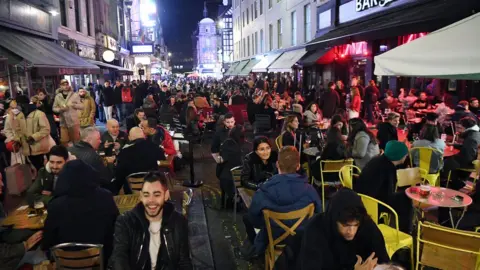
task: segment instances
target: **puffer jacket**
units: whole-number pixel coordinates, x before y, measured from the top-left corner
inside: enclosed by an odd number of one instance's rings
[[[151,263],[149,251],[150,236],[149,229],[149,222],[145,216],[145,210],[143,204],[139,203],[135,208],[118,217],[115,225],[114,242],[114,247],[109,264],[109,269],[120,270],[151,270]],[[190,256],[188,233],[188,225],[186,219],[179,213],[175,211],[172,204],[168,202],[164,204],[161,231],[161,247],[158,256],[156,270],[188,270],[193,269]]]
[[[246,155],[243,162],[243,166],[241,176],[241,183],[243,187],[254,190],[258,189],[260,185],[273,176],[277,171],[276,167],[276,163],[278,158],[278,153],[272,150],[272,151],[266,165],[254,151]]]
[[[80,125],[79,116],[79,111],[83,109],[84,105],[81,103],[79,95],[70,90],[66,98],[64,98],[63,94],[61,89],[58,89],[55,98],[53,106],[53,112],[60,114],[60,126],[65,127],[72,127]]]
[[[96,105],[94,100],[87,91],[86,97],[80,98],[80,100],[84,107],[83,108],[80,112],[80,127],[84,128],[85,127],[93,126],[95,123],[95,117]]]
[[[51,147],[55,145],[55,143],[50,135],[50,125],[46,116],[43,112],[37,109],[29,114],[26,119],[23,113],[20,113],[14,117],[11,113],[7,115],[5,123],[4,132],[7,138],[6,142],[13,140],[21,143],[22,147],[22,152],[25,156],[45,154],[49,152]],[[27,142],[27,138],[31,136],[36,141],[31,146]]]
[[[377,142],[372,142],[369,136],[366,132],[363,131],[356,133],[354,142],[352,148],[352,156],[355,160],[355,164],[361,169],[374,157],[380,154],[379,146]]]

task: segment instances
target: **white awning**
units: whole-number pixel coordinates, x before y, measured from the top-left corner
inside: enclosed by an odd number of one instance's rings
[[[375,57],[375,74],[383,76],[411,76],[433,78],[465,79],[472,80],[476,80],[480,79],[480,55],[479,51],[480,37],[477,33],[480,25],[480,12],[467,18],[422,37],[404,45],[400,46]]]
[[[268,71],[271,72],[291,72],[293,66],[306,54],[306,50],[303,48],[301,49],[289,51],[284,53],[279,57],[268,67]]]
[[[114,69],[120,71],[130,71],[130,72],[132,71],[123,67],[110,64],[98,61],[87,59],[88,62],[95,65],[99,66],[101,68],[105,68]]]
[[[267,68],[283,53],[272,53],[274,54],[270,54],[262,58],[260,62],[255,65],[252,69],[252,72],[267,72]]]

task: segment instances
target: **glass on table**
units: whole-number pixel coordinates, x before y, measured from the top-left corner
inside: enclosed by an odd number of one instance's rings
[[[312,143],[311,142],[311,135],[306,135],[305,138],[305,142],[308,144]]]

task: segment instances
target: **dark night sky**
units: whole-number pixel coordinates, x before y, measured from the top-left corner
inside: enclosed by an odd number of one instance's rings
[[[160,10],[159,15],[161,18],[164,34],[164,38],[169,51],[173,53],[173,57],[181,55],[184,57],[192,57],[192,41],[191,36],[194,30],[196,29],[198,21],[203,18],[203,10],[204,0],[160,0],[160,3],[163,8]],[[214,18],[216,17],[217,7],[221,0],[207,0],[207,6],[209,13],[209,17]]]

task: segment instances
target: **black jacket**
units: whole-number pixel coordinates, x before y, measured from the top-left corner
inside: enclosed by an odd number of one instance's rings
[[[122,93],[123,85],[118,86],[120,87],[114,86],[113,90],[114,96],[114,103],[115,105],[122,104]]]
[[[459,153],[453,156],[453,157],[459,164],[462,168],[469,168],[473,167],[472,162],[477,159],[478,152],[478,148],[480,144],[480,132],[473,130],[466,130],[461,136],[463,139],[463,144],[459,145],[455,145],[455,148],[461,149]]]
[[[134,114],[129,116],[126,119],[126,123],[127,133],[134,127],[138,127],[140,123],[140,121]]]
[[[108,131],[106,131],[102,134],[101,139],[101,143],[99,147],[98,151],[102,151],[105,152],[105,156],[112,156],[114,155],[113,151],[114,147],[114,144],[112,144],[107,148],[104,147],[107,141],[111,143],[114,142],[113,138]],[[118,142],[120,145],[120,149],[117,151],[120,151],[127,142],[128,144],[128,136],[124,131],[120,130],[116,140],[115,142]]]
[[[277,173],[276,163],[278,158],[278,153],[272,150],[272,151],[266,165],[254,151],[246,155],[243,162],[243,166],[241,176],[241,183],[243,187],[254,190],[258,189],[260,185]]]
[[[398,137],[397,128],[388,122],[382,122],[377,125],[378,132],[377,134],[377,138],[379,142],[379,145],[380,149],[385,149],[386,144],[390,141],[393,140],[398,140]]]
[[[115,176],[116,180],[115,181],[116,191],[119,191],[127,176],[133,173],[142,172],[147,172],[153,170],[158,170],[158,165],[157,161],[165,159],[164,149],[160,148],[158,144],[154,144],[152,141],[144,139],[137,139],[124,147],[120,152],[117,158],[117,163]]]
[[[108,187],[113,177],[112,169],[106,164],[102,157],[100,157],[93,147],[89,143],[82,141],[77,142],[73,146],[68,148],[68,151],[76,157],[76,158],[81,160],[93,167],[97,172],[99,177],[95,179],[97,179],[102,187]]]
[[[46,207],[48,202],[51,198],[51,196],[42,195],[42,191],[48,191],[53,193],[54,189],[54,183],[55,175],[51,173],[47,163],[47,165],[39,170],[36,178],[33,184],[29,188],[26,195],[26,198],[29,206],[33,208],[35,201],[42,201]]]
[[[139,203],[134,209],[125,213],[118,218],[115,225],[114,246],[113,252],[109,264],[109,269],[120,270],[151,270],[151,263],[149,249],[150,236],[149,229],[149,222],[146,218],[143,204]],[[180,214],[174,210],[174,206],[170,203],[166,202],[163,208],[163,214],[161,230],[161,247],[158,256],[156,270],[188,270],[193,269],[190,257],[187,220]]]
[[[387,159],[385,155],[381,155],[373,158],[365,165],[358,180],[354,181],[354,190],[359,193],[364,194],[377,199],[383,202],[388,203],[392,195],[395,191],[396,183],[397,183],[396,168],[392,162]]]
[[[97,174],[91,167],[81,160],[74,160],[68,162],[60,173],[54,193],[54,197],[50,202],[48,206],[48,214],[45,224],[42,245],[43,250],[47,250],[57,244],[70,242],[100,244],[104,244],[103,248],[106,261],[111,254],[113,239],[114,225],[119,212],[112,195],[109,191],[103,189],[98,186],[98,178]]]
[[[340,105],[340,99],[339,95],[336,91],[332,90],[328,90],[323,93],[323,94],[320,99],[319,106],[322,112],[324,118],[332,118],[332,117],[335,113],[337,109]]]
[[[219,153],[220,151],[220,147],[224,141],[228,138],[229,132],[230,130],[224,127],[223,128],[219,128],[215,133],[212,140],[211,151],[211,153]]]
[[[143,101],[144,99],[147,95],[148,88],[148,84],[144,83],[143,83],[139,85],[138,86],[135,90],[134,96],[134,100],[135,108],[138,108],[142,106],[143,105]]]
[[[362,222],[353,240],[347,241],[338,233],[337,224],[341,214],[345,209],[353,207],[364,207],[360,197],[353,190],[344,189],[337,192],[332,198],[325,213],[320,214],[312,218],[309,222],[303,234],[303,239],[297,264],[297,269],[304,270],[348,270],[353,269],[357,260],[356,255],[360,255],[364,261],[374,251],[379,264],[390,262],[386,249],[384,239],[379,229],[371,219],[367,219]]]
[[[222,103],[220,103],[220,105],[218,107],[216,106],[213,107],[213,114],[218,115],[226,115],[224,114],[228,113],[229,109]]]
[[[115,103],[115,97],[113,88],[111,86],[109,87],[103,87],[101,93],[100,99],[100,103],[104,105],[105,106],[113,106]]]

